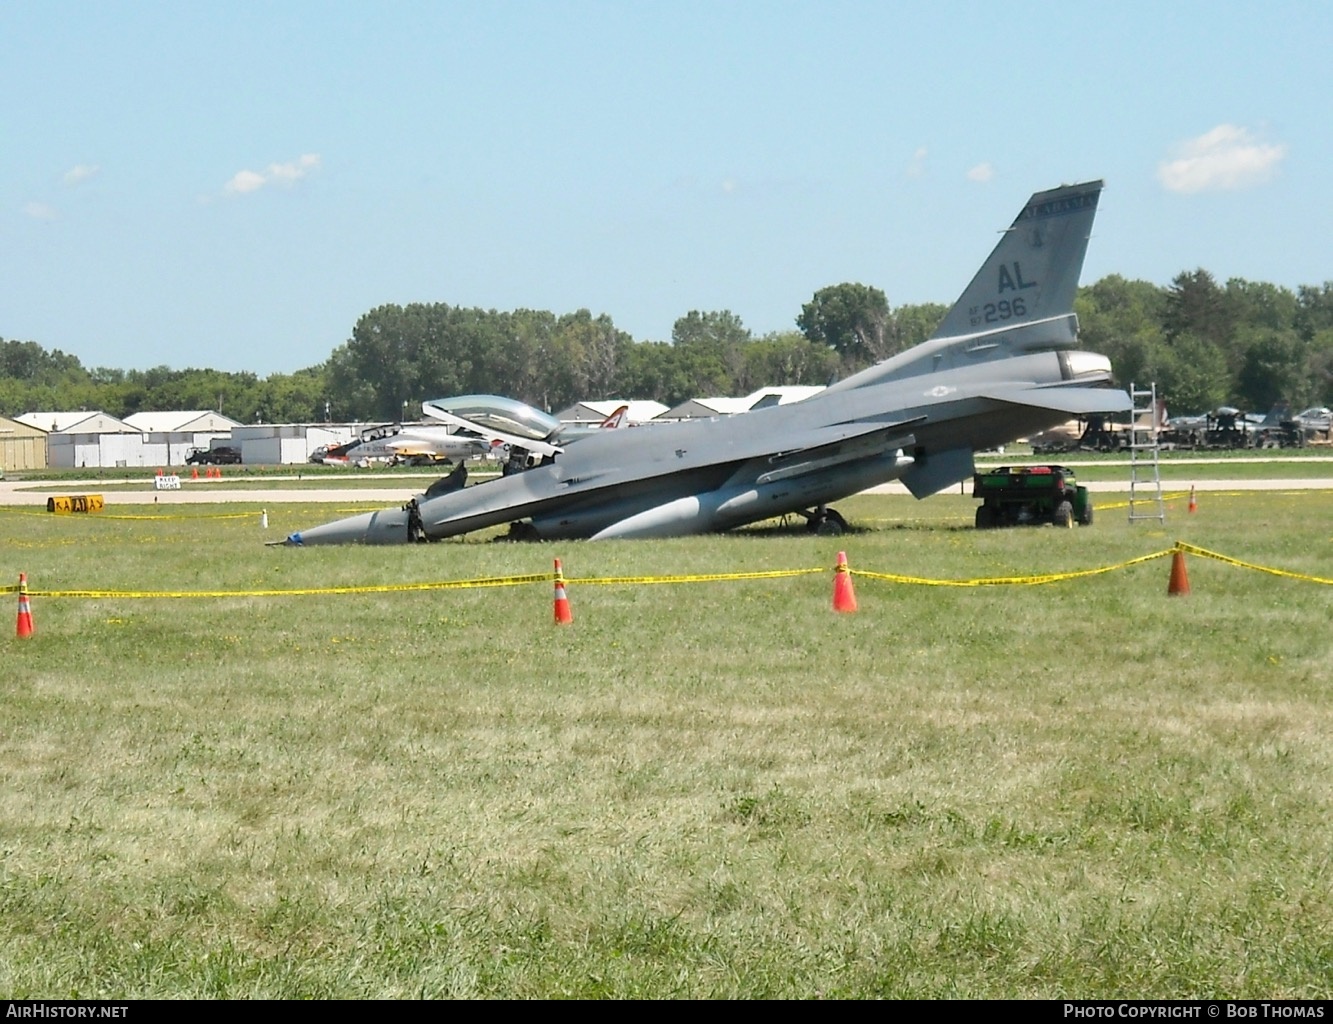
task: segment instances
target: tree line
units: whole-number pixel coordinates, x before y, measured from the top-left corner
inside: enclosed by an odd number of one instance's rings
[[[846,282],[819,290],[802,308],[794,330],[754,336],[731,311],[691,312],[675,321],[670,342],[636,341],[603,314],[484,310],[437,304],[382,305],[360,316],[349,337],[322,365],[268,377],[206,369],[86,369],[76,357],[29,341],[0,340],[0,412],[10,416],[37,410],[99,409],[120,417],[151,410],[214,409],[242,422],[382,421],[418,418],[421,400],[470,393],[501,393],[554,412],[580,399],[655,399],[671,406],[694,397],[746,394],[763,386],[827,383],[927,339],[948,308],[937,303],[890,307],[883,290]],[[1299,407],[1333,404],[1333,282],[1295,290],[1233,278],[1222,285],[1203,269],[1178,275],[1167,288],[1112,275],[1080,290],[1076,302],[1083,347],[1110,356],[1120,385],[1156,383],[1173,413],[1201,413],[1225,404],[1262,412],[1281,401]]]

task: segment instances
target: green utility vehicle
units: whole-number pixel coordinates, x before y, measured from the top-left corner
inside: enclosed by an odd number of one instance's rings
[[[1066,467],[1049,465],[1011,468],[1003,467],[974,475],[973,497],[983,499],[983,504],[976,509],[975,525],[979,529],[1016,525],[1033,525],[1049,523],[1062,527],[1071,527],[1075,522],[1089,526],[1093,520],[1093,506],[1086,487],[1077,484],[1073,471]]]

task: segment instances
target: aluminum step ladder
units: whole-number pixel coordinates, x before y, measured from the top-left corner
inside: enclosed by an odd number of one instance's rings
[[[1155,520],[1165,525],[1165,508],[1160,478],[1159,461],[1160,445],[1159,438],[1160,426],[1155,383],[1142,390],[1131,383],[1132,419],[1129,430],[1130,478],[1128,517],[1131,524],[1141,520]]]

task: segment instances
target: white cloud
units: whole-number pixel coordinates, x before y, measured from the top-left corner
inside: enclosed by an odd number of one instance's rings
[[[290,184],[303,178],[309,173],[318,168],[320,163],[320,158],[318,154],[304,154],[296,161],[283,164],[272,164],[268,169],[271,180],[285,184]]]
[[[919,177],[924,173],[927,148],[923,146],[916,149],[907,167],[907,174],[912,177]]]
[[[988,182],[994,177],[994,170],[992,165],[988,162],[984,162],[975,166],[966,172],[966,177],[972,181],[982,183]]]
[[[291,162],[270,164],[264,172],[258,172],[246,169],[238,172],[224,185],[224,192],[229,195],[239,195],[254,192],[270,184],[290,186],[306,177],[320,166],[321,159],[318,154],[306,154]]]
[[[1173,158],[1159,164],[1157,178],[1166,190],[1187,194],[1205,191],[1220,191],[1240,189],[1262,184],[1270,179],[1286,153],[1286,146],[1265,143],[1255,139],[1249,130],[1229,124],[1223,124],[1202,135],[1179,144]]]
[[[49,221],[57,219],[59,215],[57,210],[49,205],[38,201],[30,201],[24,205],[23,210],[26,215],[36,220]]]
[[[64,184],[68,186],[74,186],[90,179],[98,174],[101,166],[94,164],[80,164],[67,171],[62,178]]]
[[[224,191],[230,194],[244,194],[258,190],[264,186],[266,179],[263,175],[252,171],[244,170],[239,172],[230,179],[224,187]]]

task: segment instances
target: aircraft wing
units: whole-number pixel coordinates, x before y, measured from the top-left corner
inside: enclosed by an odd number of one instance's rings
[[[664,432],[680,430],[681,444],[666,458],[640,457],[638,447],[624,449],[632,455],[627,461],[610,461],[595,469],[558,462],[550,469],[554,486],[538,503],[557,502],[575,493],[581,496],[681,474],[711,472],[721,467],[740,475],[752,472],[761,479],[777,479],[800,472],[802,467],[816,463],[827,465],[889,452],[914,443],[908,428],[927,419],[923,416],[907,420],[874,423],[856,422],[810,428],[788,439],[789,443],[777,449],[771,436],[765,432],[724,443],[700,445],[686,439],[687,425],[655,428]]]
[[[460,494],[447,495],[420,509],[426,530],[430,536],[443,536],[530,517],[567,527],[591,509],[590,518],[614,520],[654,508],[657,502],[639,496],[654,495],[667,505],[678,499],[708,501],[710,494],[720,509],[726,498],[756,488],[780,488],[805,477],[838,472],[838,467],[873,462],[915,442],[907,426],[926,420],[924,416],[909,420],[871,423],[859,422],[813,427],[796,433],[779,449],[771,432],[755,430],[726,442],[698,444],[703,424],[655,427],[654,442],[626,440],[627,447],[615,446],[621,457],[584,465],[569,461],[576,453],[585,454],[592,441],[581,442],[554,464],[490,482]],[[665,437],[680,438],[680,447],[667,446],[666,457],[654,458],[649,452]],[[752,426],[760,412],[741,416]]]

